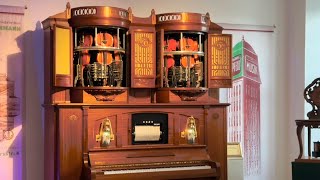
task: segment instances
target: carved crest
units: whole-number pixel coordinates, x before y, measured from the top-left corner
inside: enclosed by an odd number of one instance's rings
[[[309,119],[320,119],[320,113],[319,109],[320,105],[320,78],[317,78],[310,84],[305,88],[304,93],[304,97],[307,102],[311,104],[312,108],[312,110],[311,111],[307,113],[307,115]]]

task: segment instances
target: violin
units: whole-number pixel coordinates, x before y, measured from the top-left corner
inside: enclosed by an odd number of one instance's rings
[[[93,39],[92,35],[84,35],[83,37],[83,41],[81,45],[83,47],[88,47],[92,46],[93,40]]]
[[[199,51],[199,48],[198,41],[194,40],[196,41],[193,41],[192,47],[192,51]]]
[[[195,63],[195,58],[191,56],[189,56],[185,55],[181,57],[180,62],[182,66],[186,68],[187,66],[188,68],[188,56],[190,59],[190,64],[189,68],[193,68],[196,62]]]
[[[92,35],[84,35],[83,37],[83,41],[81,45],[81,47],[88,47],[92,46],[93,42],[93,39]],[[90,63],[90,55],[88,50],[83,50],[82,53],[82,65],[84,66]]]
[[[101,46],[113,47],[114,42],[113,41],[113,36],[111,34],[107,33],[98,33],[96,39],[96,45]]]
[[[165,41],[164,42],[165,51],[176,51],[178,44],[176,40],[174,39],[168,39]],[[167,59],[166,58],[167,62],[167,68],[170,68],[174,66],[175,62],[173,57],[175,57],[171,54],[166,55]]]
[[[165,57],[167,57],[167,67],[168,69],[174,66],[175,65],[175,61],[174,60],[173,55],[169,55]]]
[[[114,56],[115,58],[114,57],[115,61],[120,61],[121,60],[120,53],[117,51],[114,52]]]
[[[119,47],[118,46],[118,39],[117,35],[114,35],[113,38],[113,46],[117,48],[122,48],[121,47],[120,44],[121,44],[120,42]]]
[[[111,64],[113,59],[112,57],[112,53],[110,52],[99,52],[97,55],[97,62],[101,64],[104,64],[104,61],[106,65],[110,65]],[[105,62],[104,60],[105,58]]]
[[[190,38],[182,38],[180,42],[180,47],[182,51],[198,51],[198,42],[193,40]],[[195,61],[195,59],[198,59],[198,55],[189,56],[190,61],[189,67],[188,64],[188,56],[186,55],[185,55],[181,57],[180,62],[183,67],[187,67],[191,68],[194,67]]]
[[[198,41],[193,41],[192,46],[192,51],[199,51]],[[198,55],[196,54],[193,55],[194,59],[199,59]]]
[[[91,57],[89,53],[82,53],[82,65],[84,66],[90,63],[90,57]]]
[[[177,47],[179,43],[174,39],[169,39],[165,41],[164,42],[165,51],[176,51]]]
[[[97,35],[96,42],[98,46],[103,46],[110,47],[117,46],[118,44],[118,40],[116,35],[112,36],[111,34],[107,33],[98,33]],[[111,64],[113,60],[112,53],[110,52],[99,52],[97,55],[97,62],[102,64],[103,63],[105,62],[105,64],[109,65]],[[116,55],[116,51],[115,53],[115,59],[116,59],[120,58],[118,56],[120,55]]]
[[[198,51],[198,42],[191,39],[192,38],[187,38],[183,37],[180,41],[180,47],[177,47],[183,51]]]
[[[121,48],[120,44],[119,43],[119,47],[118,46],[118,44],[119,40],[118,42],[118,37],[115,35],[113,36],[114,44],[115,47],[120,48]],[[117,51],[114,52],[115,61],[120,61],[121,60],[120,53]]]

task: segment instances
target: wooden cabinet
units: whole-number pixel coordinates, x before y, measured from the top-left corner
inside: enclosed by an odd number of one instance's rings
[[[69,4],[64,12],[51,16],[42,22],[44,27],[45,61],[45,99],[44,103],[45,117],[45,179],[104,179],[139,178],[145,177],[149,175],[135,172],[131,176],[107,175],[112,171],[128,169],[150,168],[154,169],[168,167],[179,168],[183,166],[202,166],[206,169],[188,171],[184,173],[180,170],[168,173],[154,173],[155,178],[169,178],[181,179],[186,177],[203,179],[209,178],[226,180],[227,176],[226,138],[227,134],[226,121],[226,108],[229,104],[219,103],[217,88],[231,87],[231,36],[222,34],[222,28],[211,22],[208,14],[188,13],[177,13],[157,14],[152,9],[149,18],[134,17],[132,10],[112,7],[95,6],[71,8]]]

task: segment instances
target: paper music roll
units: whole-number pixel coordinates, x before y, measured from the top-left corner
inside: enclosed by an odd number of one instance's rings
[[[160,126],[135,126],[135,137],[134,141],[159,141],[160,137]]]

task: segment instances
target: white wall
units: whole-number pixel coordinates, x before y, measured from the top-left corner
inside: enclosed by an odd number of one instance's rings
[[[306,34],[305,55],[305,59],[306,64],[305,69],[306,73],[305,80],[305,86],[306,86],[311,83],[314,79],[320,77],[320,69],[319,71],[320,61],[319,55],[320,49],[320,1],[318,0],[307,0],[306,7]],[[310,105],[309,105],[307,110],[307,111],[311,111]]]
[[[289,163],[298,157],[298,142],[296,132],[296,128],[295,119],[304,119],[304,100],[303,95],[304,87],[304,79],[305,73],[304,69],[305,65],[305,16],[306,2],[299,0],[287,0],[286,4],[288,9],[287,16],[285,23],[287,30],[287,39],[284,44],[287,48],[287,59],[285,63],[287,67],[287,72],[282,74],[287,76],[287,80],[283,82],[288,88],[286,93],[288,97],[287,101],[283,105],[288,107],[288,112],[282,112],[288,114],[287,119],[288,123],[284,124],[281,131],[287,131],[287,142],[283,142],[288,146],[287,152],[282,155],[289,155],[287,162]],[[280,121],[287,121],[284,119],[277,119]],[[284,144],[279,144],[279,146],[284,146]],[[288,175],[291,177],[291,174]]]
[[[278,1],[274,0],[269,1],[259,0],[229,0],[225,1],[217,0],[196,0],[198,1],[190,0],[163,0],[159,1],[139,0],[129,0],[131,6],[133,10],[134,14],[141,16],[146,16],[150,15],[151,9],[155,9],[156,13],[177,12],[195,12],[204,13],[209,12],[212,21],[222,23],[246,24],[261,25],[274,25],[274,13],[272,13],[275,5]]]
[[[306,29],[305,52],[305,87],[311,83],[315,78],[320,78],[320,69],[319,71],[320,63],[319,53],[320,51],[320,33],[319,35],[320,29],[320,0],[307,0],[306,7]],[[312,129],[312,137],[311,142],[320,141],[320,131],[317,129]],[[305,115],[312,109],[309,103],[305,102]],[[306,135],[305,136],[305,149],[307,149],[307,131],[305,131]],[[313,151],[313,142],[311,148]],[[305,155],[307,155],[307,151],[305,151]],[[307,116],[304,117],[307,118]]]
[[[276,90],[269,96],[272,96],[272,119],[269,124],[272,134],[268,143],[275,145],[270,150],[276,162],[265,165],[271,175],[260,179],[271,180],[290,180],[290,163],[296,156],[297,143],[293,135],[295,128],[293,123],[295,118],[301,118],[300,106],[304,102],[296,95],[301,93],[304,85],[300,81],[304,71],[300,69],[303,65],[304,58],[303,45],[304,39],[301,38],[301,32],[304,31],[303,9],[304,5],[297,0],[291,0],[288,6],[288,0],[271,0],[267,1],[263,0],[230,0],[226,1],[216,0],[164,0],[160,1],[140,0],[125,0],[121,1],[113,0],[101,0],[97,1],[79,0],[70,0],[71,7],[91,5],[101,5],[121,7],[126,9],[131,6],[134,14],[137,16],[149,16],[151,9],[155,9],[156,13],[184,11],[205,13],[209,12],[211,16],[211,20],[218,23],[226,23],[260,25],[276,25],[275,39],[274,43],[276,60],[272,60],[274,82],[269,85]],[[27,5],[25,24],[25,30],[30,32],[26,34],[26,40],[28,40],[28,52],[25,60],[30,63],[26,68],[27,113],[26,122],[27,161],[26,180],[42,180],[43,172],[43,139],[41,113],[41,104],[43,101],[42,82],[43,78],[43,35],[41,29],[36,30],[36,25],[49,16],[65,10],[66,0],[27,0],[1,0],[0,4],[9,5]],[[290,46],[295,49],[288,48],[288,42],[290,42]],[[267,148],[263,151],[270,151]],[[290,15],[294,16],[289,18]]]

